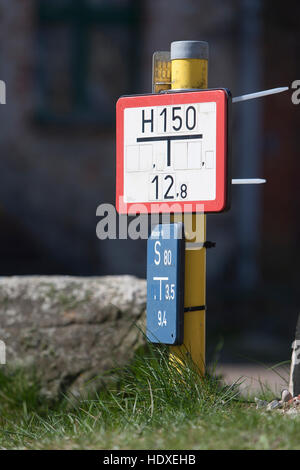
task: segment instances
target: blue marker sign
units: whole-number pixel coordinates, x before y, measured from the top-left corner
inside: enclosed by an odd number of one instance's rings
[[[183,343],[184,288],[184,266],[185,246],[183,224],[180,223],[157,225],[152,231],[151,235],[148,240],[147,251],[147,338],[150,342],[174,345]]]

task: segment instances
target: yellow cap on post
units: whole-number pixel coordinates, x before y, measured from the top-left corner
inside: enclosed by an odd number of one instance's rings
[[[171,85],[172,89],[200,89],[207,88],[208,72],[208,43],[204,41],[176,41],[171,43],[171,71],[172,83]]]

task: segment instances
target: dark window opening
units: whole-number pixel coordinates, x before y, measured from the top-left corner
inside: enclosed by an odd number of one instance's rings
[[[50,0],[38,0],[37,17],[37,65],[36,69],[37,93],[36,100],[37,104],[36,117],[38,122],[44,124],[72,125],[79,124],[94,124],[111,127],[114,123],[115,103],[120,95],[133,93],[137,85],[137,72],[139,8],[137,0]]]

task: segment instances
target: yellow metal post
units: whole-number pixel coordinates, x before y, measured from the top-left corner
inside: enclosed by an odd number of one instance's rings
[[[184,303],[185,307],[205,306],[206,296],[206,249],[200,246],[201,242],[205,242],[206,234],[206,216],[203,214],[197,217],[197,230],[201,232],[192,240],[190,239],[192,230],[196,228],[196,214],[184,214],[183,218],[186,236],[188,243],[186,249],[185,274],[185,299]],[[171,43],[171,88],[175,90],[184,89],[203,88],[207,88],[208,76],[208,43],[200,41],[180,41]],[[184,342],[182,346],[170,346],[170,361],[177,363],[188,354],[203,374],[205,370],[205,310],[198,310],[184,313]],[[199,221],[202,223],[199,228]]]

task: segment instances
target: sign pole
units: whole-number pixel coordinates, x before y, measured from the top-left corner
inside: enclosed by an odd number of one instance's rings
[[[196,229],[196,214],[184,214],[182,218],[184,223],[186,238],[189,242],[186,247],[185,266],[185,291],[184,304],[185,308],[184,319],[184,338],[182,346],[170,346],[170,361],[176,363],[180,362],[188,354],[199,369],[203,375],[205,371],[205,321],[206,313],[205,309],[206,293],[206,248],[198,242],[204,243],[206,238],[206,214],[197,215],[197,230],[200,231],[194,239],[191,239],[191,232]],[[200,41],[180,41],[171,43],[171,87],[173,90],[184,89],[204,89],[208,87],[208,43]],[[201,224],[199,228],[199,220]],[[176,214],[174,218],[176,221]]]

